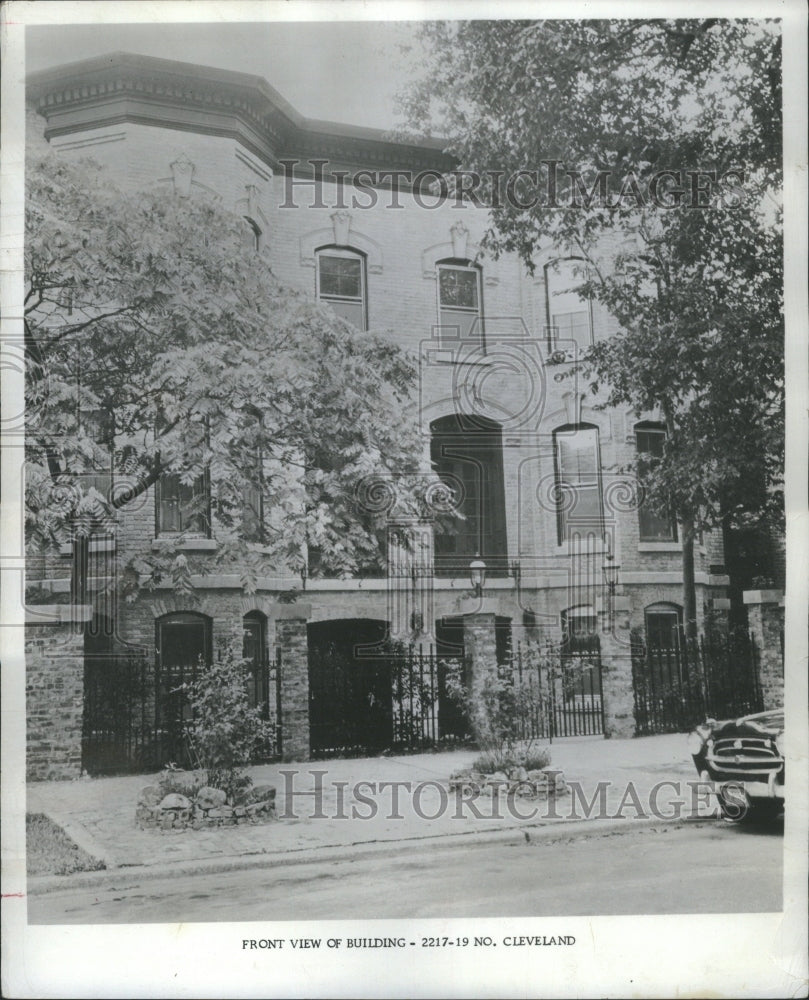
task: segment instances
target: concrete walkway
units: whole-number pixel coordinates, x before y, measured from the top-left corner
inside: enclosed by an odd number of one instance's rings
[[[147,775],[28,784],[27,811],[47,813],[83,848],[106,863],[107,867],[180,865],[220,860],[229,864],[239,858],[304,852],[464,834],[493,834],[521,827],[556,834],[585,820],[594,823],[711,815],[708,801],[695,799],[691,783],[698,779],[681,733],[625,740],[605,740],[599,737],[569,738],[552,743],[552,769],[561,770],[568,784],[578,783],[580,791],[548,801],[513,800],[485,795],[473,801],[461,800],[446,787],[451,772],[471,764],[477,752],[469,750],[414,755],[257,766],[249,770],[254,782],[276,784],[278,821],[266,824],[179,831],[139,830],[133,821],[139,790],[155,778]]]

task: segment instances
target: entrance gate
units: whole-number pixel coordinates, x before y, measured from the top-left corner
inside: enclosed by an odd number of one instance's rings
[[[450,722],[452,731],[446,735],[457,738],[458,720],[446,711],[445,665],[432,648],[427,652],[386,641],[387,623],[378,620],[356,619],[312,623],[308,627],[310,749],[314,757],[356,756],[393,750],[399,752],[432,746],[440,742]]]

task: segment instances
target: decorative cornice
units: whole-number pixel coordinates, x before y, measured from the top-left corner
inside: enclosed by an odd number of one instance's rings
[[[332,169],[413,170],[449,170],[454,160],[442,151],[441,140],[427,140],[416,145],[388,140],[384,131],[304,118],[262,77],[128,53],[116,53],[31,74],[27,82],[28,97],[46,119],[46,139],[127,122],[234,138],[264,163],[276,167],[281,159],[301,160],[301,176],[306,174],[308,159],[327,159]]]

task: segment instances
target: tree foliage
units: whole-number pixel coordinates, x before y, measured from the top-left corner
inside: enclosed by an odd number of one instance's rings
[[[675,20],[431,22],[419,30],[427,72],[401,98],[411,130],[446,135],[446,147],[464,171],[501,171],[504,177],[539,169],[541,197],[532,205],[518,186],[519,198],[497,197],[492,185],[478,193],[491,204],[491,227],[484,243],[492,253],[517,252],[531,271],[541,253],[584,258],[588,271],[578,290],[603,304],[621,324],[617,333],[597,343],[583,360],[593,388],[605,391],[604,405],[627,405],[638,414],[662,413],[668,433],[664,455],[645,470],[646,499],[661,511],[675,510],[683,526],[685,559],[698,531],[721,524],[731,527],[778,517],[783,448],[783,356],[781,207],[781,86],[779,25],[763,21],[693,19]],[[559,176],[573,190],[577,172],[585,188],[574,197],[549,198],[543,161],[557,161]],[[677,172],[684,194],[651,198],[650,185],[663,169]],[[609,198],[590,198],[600,171],[607,174]],[[694,171],[742,172],[714,185]],[[712,189],[694,196],[693,184]],[[678,186],[669,177],[659,190]]]
[[[219,541],[216,560],[239,568],[248,590],[269,556],[277,567],[301,565],[307,545],[320,548],[323,570],[340,575],[378,564],[382,514],[357,503],[357,484],[371,473],[396,476],[420,465],[421,445],[412,421],[404,419],[417,371],[412,361],[386,333],[361,333],[310,298],[279,284],[264,255],[247,246],[243,220],[204,194],[183,198],[163,190],[123,192],[105,170],[89,161],[72,162],[32,143],[26,172],[25,329],[27,360],[27,541],[33,548],[62,543],[76,534],[111,526],[121,510],[143,507],[148,489],[165,473],[175,473],[186,487],[203,478],[211,485],[210,533]],[[142,551],[123,574],[124,585],[136,590],[138,579],[177,576],[180,585],[201,569],[191,557],[177,564],[174,537],[158,552]],[[262,536],[245,531],[246,495],[261,492],[264,517]],[[100,488],[99,472],[114,468],[111,491]],[[207,508],[199,496],[197,515],[207,520]]]

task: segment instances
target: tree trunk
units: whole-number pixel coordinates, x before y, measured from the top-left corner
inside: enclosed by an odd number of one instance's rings
[[[683,614],[685,635],[687,639],[697,639],[697,615],[695,579],[694,570],[694,549],[695,531],[693,517],[688,515],[682,517],[681,521],[683,534],[682,545],[683,606]]]

